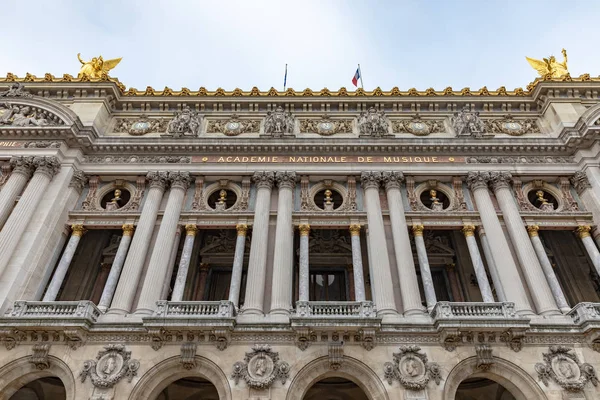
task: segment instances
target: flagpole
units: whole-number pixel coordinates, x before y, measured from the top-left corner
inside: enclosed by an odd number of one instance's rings
[[[360,64],[358,64],[359,75],[361,84],[361,88],[365,89],[364,88],[362,76],[362,70],[361,72]]]
[[[285,65],[284,85],[283,91],[287,90],[286,89],[287,73],[287,62]]]

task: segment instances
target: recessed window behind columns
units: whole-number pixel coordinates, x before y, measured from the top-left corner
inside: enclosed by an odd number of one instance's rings
[[[459,386],[454,400],[479,400],[483,399],[498,400],[517,400],[505,387],[494,381],[486,378],[481,378],[469,378],[464,380]]]

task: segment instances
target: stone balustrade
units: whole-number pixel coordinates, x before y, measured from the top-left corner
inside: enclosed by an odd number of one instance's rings
[[[373,302],[369,301],[357,302],[327,302],[323,301],[319,302],[315,301],[301,302],[300,301],[296,303],[296,317],[313,317],[336,318],[376,318],[376,311]]]
[[[573,307],[571,311],[567,314],[572,318],[574,323],[578,325],[586,324],[591,322],[596,323],[600,326],[600,303],[582,302]]]
[[[81,301],[57,301],[53,302],[31,301],[16,301],[11,311],[7,312],[4,318],[13,319],[17,319],[24,322],[27,320],[35,321],[44,320],[51,324],[54,320],[57,324],[61,324],[67,321],[78,321],[90,324],[96,322],[101,313],[92,301],[83,300]]]
[[[493,303],[477,302],[449,302],[443,301],[437,303],[431,313],[434,322],[434,326],[439,330],[447,328],[498,328],[503,329],[507,327],[520,328],[529,328],[529,318],[522,317],[516,313],[514,302],[497,302]]]
[[[221,301],[195,301],[181,302],[159,301],[157,303],[157,308],[152,317],[175,318],[213,318],[218,317],[231,318],[235,317],[235,309],[232,302],[225,300]]]

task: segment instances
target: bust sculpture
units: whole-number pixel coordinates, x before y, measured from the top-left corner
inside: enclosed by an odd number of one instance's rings
[[[430,208],[434,211],[442,211],[443,209],[443,204],[438,200],[440,200],[437,196],[437,191],[433,189],[429,191],[431,203],[431,207]]]
[[[543,196],[545,195],[544,191],[540,190],[539,190],[535,192],[537,197],[536,202],[538,205],[539,209],[546,212],[550,211],[554,211],[554,205],[548,202],[548,200]]]
[[[328,189],[324,192],[325,197],[324,200],[324,210],[327,211],[333,211],[334,207],[332,196],[332,191]]]
[[[219,211],[223,211],[226,209],[227,191],[223,189],[219,191],[219,199],[216,203],[215,206],[215,210]]]
[[[106,211],[113,211],[120,208],[122,204],[120,204],[122,200],[120,196],[121,196],[121,190],[117,188],[114,192],[114,196],[111,200],[111,201],[107,203],[105,207]]]

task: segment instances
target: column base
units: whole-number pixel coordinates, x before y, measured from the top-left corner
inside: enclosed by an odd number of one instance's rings
[[[291,313],[289,309],[286,309],[280,308],[278,309],[274,309],[270,310],[269,315],[278,315],[289,316]]]
[[[417,309],[413,309],[405,310],[403,314],[405,317],[414,316],[421,316],[428,315],[428,314],[425,310],[425,308],[419,308]]]
[[[559,316],[562,317],[563,315],[563,313],[557,309],[548,309],[550,310],[546,310],[539,313],[539,315],[547,317]]]
[[[155,310],[146,308],[140,308],[135,310],[134,314],[139,315],[151,315],[153,314]]]
[[[394,315],[398,315],[398,312],[394,309],[378,309],[377,312],[377,316]]]
[[[129,314],[129,310],[122,309],[116,308],[109,308],[105,313],[105,314],[110,315],[125,315]]]
[[[561,308],[560,311],[564,314],[568,314],[572,309],[573,308],[565,307],[563,308]]]
[[[240,315],[257,315],[264,316],[264,312],[260,309],[256,308],[242,308],[240,311]]]

